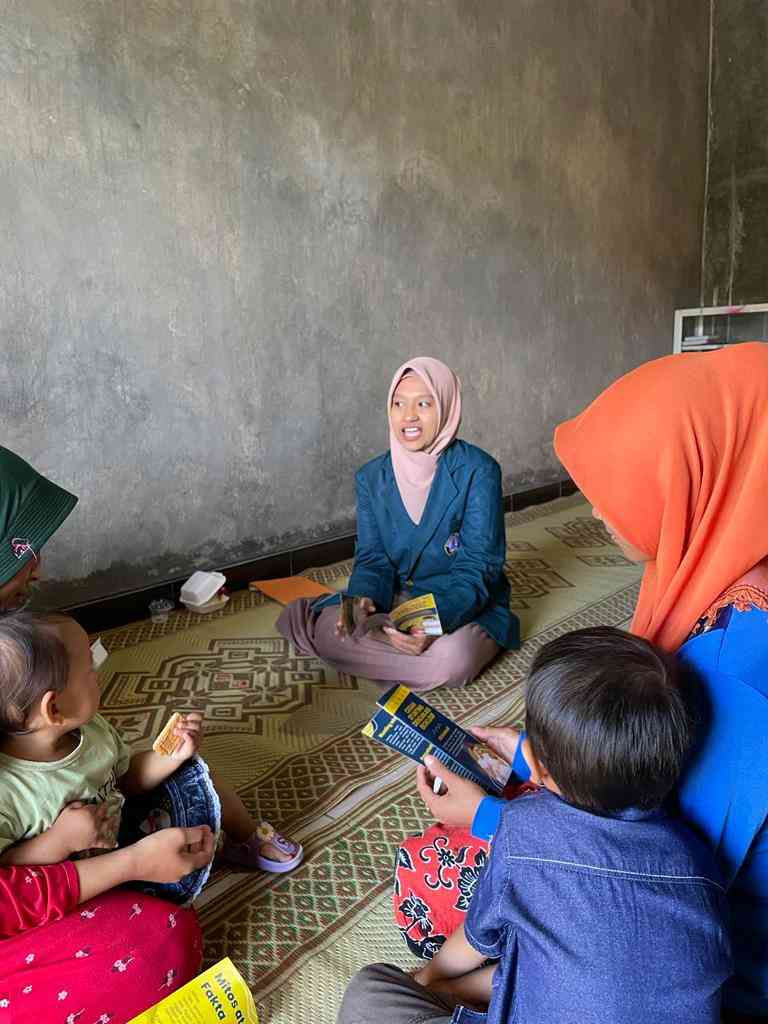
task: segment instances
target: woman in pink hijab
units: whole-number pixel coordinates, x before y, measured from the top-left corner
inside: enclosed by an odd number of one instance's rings
[[[500,467],[487,452],[456,438],[461,418],[461,385],[453,371],[437,359],[415,356],[396,371],[388,395],[390,450],[367,463],[357,473],[357,545],[354,567],[346,593],[354,599],[354,633],[349,635],[340,618],[338,594],[312,602],[302,599],[285,608],[277,627],[303,654],[316,655],[342,672],[387,683],[398,681],[417,691],[443,686],[459,686],[471,681],[500,650],[519,646],[518,620],[509,611],[509,586],[503,570],[506,553]],[[436,638],[416,629],[404,634],[393,627],[386,615],[405,600],[431,593],[435,598],[443,634]]]

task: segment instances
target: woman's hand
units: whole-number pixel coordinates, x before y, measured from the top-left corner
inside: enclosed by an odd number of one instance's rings
[[[375,614],[376,610],[373,600],[368,597],[355,597],[353,603],[353,620],[355,628],[361,624],[371,615]],[[337,636],[344,637],[348,636],[349,634],[340,614],[340,616],[336,623],[335,629]]]
[[[174,752],[168,757],[172,760],[186,761],[199,751],[201,741],[203,716],[199,713],[193,712],[182,716],[174,729],[174,735],[182,741]]]
[[[131,879],[160,883],[173,883],[190,873],[209,864],[214,854],[214,834],[207,825],[190,828],[174,827],[160,830],[140,840],[127,849],[131,856]]]
[[[79,879],[79,902],[83,903],[116,886],[135,881],[162,883],[174,883],[190,873],[209,864],[213,858],[215,844],[214,835],[207,825],[190,828],[175,827],[159,830],[131,845],[96,857],[76,861],[74,865]]]
[[[420,655],[429,647],[436,638],[425,634],[423,630],[413,630],[410,634],[405,634],[390,626],[384,626],[382,631],[386,636],[390,645],[402,653],[413,655]]]
[[[511,765],[514,760],[520,738],[520,732],[513,727],[473,727],[468,730],[504,760]]]
[[[420,765],[417,769],[417,786],[420,796],[435,819],[448,826],[470,828],[480,803],[487,794],[479,785],[452,772],[435,757],[428,755],[424,758],[426,769]],[[427,771],[433,777],[439,777],[444,784],[445,789],[442,794],[435,794]]]

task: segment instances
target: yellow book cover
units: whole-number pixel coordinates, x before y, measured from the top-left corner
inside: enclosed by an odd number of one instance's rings
[[[252,995],[244,980],[229,958],[225,958],[150,1009],[133,1018],[128,1024],[220,1024],[258,1024],[258,1017]]]
[[[423,631],[427,636],[441,636],[443,632],[434,596],[430,593],[407,601],[392,609],[390,617],[394,625],[400,632],[407,633],[414,629]]]

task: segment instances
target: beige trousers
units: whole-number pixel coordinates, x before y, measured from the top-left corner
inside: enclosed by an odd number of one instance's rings
[[[416,691],[427,691],[440,686],[457,687],[472,681],[500,650],[495,641],[477,624],[469,624],[452,633],[437,638],[425,652],[417,656],[400,652],[370,634],[358,639],[337,636],[335,627],[339,617],[339,606],[328,607],[313,615],[310,600],[300,599],[287,606],[278,619],[277,628],[301,653],[315,656],[346,674],[360,676],[384,683],[400,682]]]

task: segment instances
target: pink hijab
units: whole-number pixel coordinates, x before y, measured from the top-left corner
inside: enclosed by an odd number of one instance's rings
[[[410,518],[416,525],[420,523],[437,468],[439,457],[455,438],[461,421],[461,385],[459,379],[451,369],[439,360],[428,357],[415,357],[402,365],[395,373],[388,393],[387,412],[389,416],[395,390],[405,376],[415,374],[423,381],[436,403],[438,414],[438,433],[429,448],[418,452],[408,451],[390,426],[390,451],[396,480],[403,503]]]

